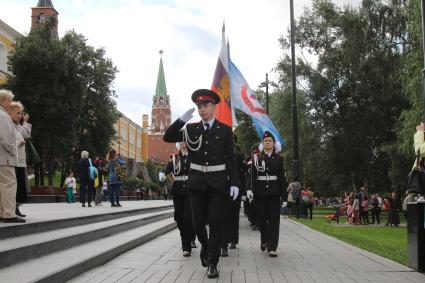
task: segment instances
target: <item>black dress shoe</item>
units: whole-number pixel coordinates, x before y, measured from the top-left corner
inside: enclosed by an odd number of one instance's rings
[[[111,203],[111,207],[116,207],[116,204],[115,203]]]
[[[229,247],[231,249],[236,249],[236,244],[235,243],[231,243]]]
[[[88,207],[92,207],[91,202],[90,204],[89,202]]]
[[[119,203],[117,203],[116,205],[117,207],[121,207],[123,206]]]
[[[217,278],[219,275],[216,265],[212,264],[209,264],[207,270],[207,277],[210,278]]]
[[[3,222],[6,223],[25,223],[26,221],[27,220],[18,217],[15,217],[11,218],[3,218]]]
[[[201,246],[200,257],[202,266],[205,267],[207,266],[209,253],[208,251],[208,247],[204,245]]]
[[[15,213],[16,215],[22,217],[26,217],[26,215],[21,213],[19,209],[20,208],[16,208]]]
[[[82,207],[85,207],[85,204],[83,202]]]
[[[195,242],[196,241],[191,241],[191,248],[197,248],[197,246]]]
[[[226,248],[221,248],[221,257],[227,257],[228,255],[228,249]]]
[[[266,244],[265,243],[261,243],[260,246],[261,251],[265,251],[266,249]]]

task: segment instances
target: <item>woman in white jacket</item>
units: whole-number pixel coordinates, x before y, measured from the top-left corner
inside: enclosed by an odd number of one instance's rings
[[[25,220],[16,216],[15,209],[16,211],[16,177],[14,167],[18,164],[17,155],[16,136],[13,123],[7,111],[14,97],[13,93],[10,91],[1,89],[0,92],[0,216],[4,222],[25,222]]]

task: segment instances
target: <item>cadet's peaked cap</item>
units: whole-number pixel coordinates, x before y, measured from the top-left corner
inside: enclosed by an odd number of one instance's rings
[[[275,138],[271,132],[267,131],[265,131],[263,137],[263,141],[266,137],[267,139],[268,137],[272,138],[275,143]]]
[[[218,104],[220,102],[220,98],[214,91],[207,89],[199,89],[194,92],[193,93],[191,97],[193,102],[196,104],[201,104],[208,103],[210,102],[214,104]]]

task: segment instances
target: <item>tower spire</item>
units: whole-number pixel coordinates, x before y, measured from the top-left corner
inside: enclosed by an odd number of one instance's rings
[[[166,85],[164,70],[162,58],[164,52],[163,50],[159,50],[160,57],[160,61],[158,74],[156,87],[155,96],[167,96],[167,92]]]

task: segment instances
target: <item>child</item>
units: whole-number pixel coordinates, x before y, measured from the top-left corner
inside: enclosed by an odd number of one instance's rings
[[[70,170],[66,179],[65,182],[67,193],[67,202],[69,203],[73,203],[75,202],[74,197],[74,191],[76,191],[76,180],[74,176],[73,177],[73,172]]]

